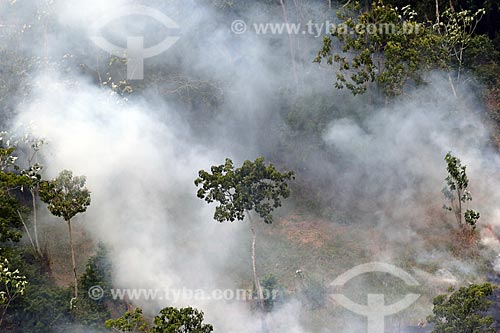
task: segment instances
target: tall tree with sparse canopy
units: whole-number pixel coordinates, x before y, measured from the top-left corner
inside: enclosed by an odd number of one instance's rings
[[[78,298],[78,282],[74,250],[72,236],[71,219],[79,213],[85,212],[91,201],[89,190],[85,186],[86,179],[85,176],[77,176],[73,177],[72,172],[68,170],[62,170],[58,177],[49,181],[45,181],[40,184],[39,194],[42,201],[46,203],[49,210],[52,214],[58,217],[62,217],[68,226],[69,238],[74,280],[74,299]]]
[[[468,208],[463,215],[465,219],[462,219],[463,203],[466,203],[472,200],[471,194],[468,190],[469,180],[466,173],[466,166],[461,164],[460,159],[452,155],[449,151],[444,158],[447,164],[446,168],[448,175],[445,180],[447,185],[443,190],[443,193],[448,200],[450,200],[450,206],[443,205],[445,209],[454,212],[458,224],[461,229],[468,227],[472,230],[475,230],[477,222],[480,217],[479,213]]]
[[[195,180],[195,184],[198,188],[197,196],[208,203],[217,202],[219,206],[215,207],[214,219],[220,222],[242,220],[247,215],[253,236],[252,241],[252,261],[254,280],[260,308],[264,311],[263,295],[257,272],[255,255],[256,237],[256,232],[252,221],[250,212],[255,211],[265,223],[269,224],[273,222],[272,212],[282,205],[282,198],[287,198],[291,194],[287,183],[294,178],[294,173],[290,171],[281,173],[272,164],[266,165],[262,156],[253,161],[246,160],[241,167],[235,169],[231,159],[227,158],[224,165],[212,166],[210,172],[199,170],[199,177]]]

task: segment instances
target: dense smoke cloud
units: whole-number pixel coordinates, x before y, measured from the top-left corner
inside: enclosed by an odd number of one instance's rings
[[[447,78],[437,73],[428,78],[429,83],[390,105],[369,110],[344,93],[334,91],[332,70],[311,63],[312,55],[320,46],[320,39],[295,39],[300,54],[297,66],[302,80],[295,84],[291,69],[287,36],[274,37],[250,35],[235,36],[229,29],[231,19],[243,16],[258,21],[275,22],[281,10],[275,7],[253,8],[243,13],[222,12],[205,2],[173,2],[143,3],[167,14],[181,26],[181,40],[160,56],[145,61],[145,83],[126,99],[98,86],[92,71],[75,69],[70,59],[67,66],[54,66],[50,60],[25,79],[31,93],[17,106],[13,129],[32,122],[36,133],[49,142],[43,151],[46,177],[54,177],[62,168],[87,176],[93,204],[77,221],[96,242],[103,242],[110,250],[114,268],[113,277],[116,287],[171,289],[235,289],[250,286],[249,228],[246,223],[218,224],[212,220],[213,206],[208,207],[196,197],[193,183],[198,171],[231,157],[237,162],[263,155],[297,171],[298,180],[305,179],[322,189],[322,204],[347,216],[348,224],[377,226],[387,243],[381,252],[368,254],[365,259],[398,262],[398,249],[407,248],[418,254],[414,261],[426,264],[440,262],[446,270],[437,274],[438,278],[461,270],[466,276],[475,268],[458,261],[442,262],[450,252],[429,249],[419,231],[436,223],[442,223],[444,197],[441,192],[446,174],[443,156],[451,149],[468,167],[474,206],[482,213],[482,223],[500,226],[500,211],[495,207],[498,200],[498,156],[491,146],[489,129],[483,119],[482,110],[473,93],[464,88],[458,99],[452,95]],[[50,22],[43,42],[29,30],[20,51],[59,60],[67,55],[85,68],[99,69],[107,55],[88,40],[89,28],[97,18],[131,2],[125,1],[75,1],[29,7],[25,1],[0,7],[0,15],[13,15],[10,20],[31,22],[40,8],[47,8]],[[138,303],[152,314],[165,305],[200,307],[218,332],[260,332],[260,320],[245,303],[180,300],[176,304],[146,301]],[[167,85],[154,86],[154,71],[163,66],[172,71],[175,78],[193,77],[199,82],[217,82],[210,89],[220,91],[216,102],[185,107]],[[328,106],[327,127],[316,131],[317,145],[311,146],[312,138],[296,136],[287,116],[287,110],[297,107],[289,92],[297,90],[300,97],[322,101],[304,108],[314,120],[321,107]],[[291,302],[271,315],[268,320],[277,332],[308,332],[300,323],[301,304]],[[154,41],[162,38],[157,26],[138,20],[133,23],[117,22],[111,24],[105,36],[123,42],[130,31],[140,30]],[[303,5],[303,15],[317,16],[323,3]],[[343,328],[350,333],[364,324],[351,318],[351,326]],[[437,276],[421,272],[419,276],[429,280]],[[47,213],[45,223],[54,222]],[[292,275],[295,267],[286,268]],[[290,140],[284,148],[283,138]]]

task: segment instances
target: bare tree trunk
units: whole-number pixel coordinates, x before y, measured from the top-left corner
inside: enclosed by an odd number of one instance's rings
[[[36,255],[37,251],[36,248],[30,233],[24,220],[19,210],[17,210],[18,215],[25,229],[27,235],[29,239],[33,249]]]
[[[252,263],[254,280],[255,288],[256,288],[259,305],[262,311],[264,310],[263,295],[262,289],[260,285],[260,283],[257,272],[256,265],[256,232],[249,213],[248,216],[250,223],[252,234]]]
[[[253,222],[250,215],[247,210],[247,214],[249,221],[252,233],[252,266],[253,270],[254,282],[257,294],[257,297],[260,309],[262,312],[261,322],[262,326],[262,333],[268,333],[267,325],[264,312],[264,305],[263,292],[261,287],[259,278],[257,273],[256,264],[256,231],[254,227]]]
[[[298,76],[295,61],[295,52],[293,44],[293,38],[291,34],[287,31],[288,32],[289,46],[292,64],[292,67],[296,88],[298,88]],[[283,1],[284,0],[279,0],[281,5],[285,24],[289,25],[288,17],[285,5]]]
[[[2,324],[2,323],[8,307],[9,307],[12,300],[12,299],[10,296],[7,302],[8,303],[4,305],[4,308],[1,315],[0,320],[0,328]]]
[[[448,74],[449,80],[453,95],[455,96],[453,97],[457,97],[457,95],[455,87],[453,83],[453,79],[452,79],[450,74]]]
[[[76,269],[76,264],[74,252],[73,241],[72,236],[71,221],[69,220],[67,221],[69,234],[70,248],[72,260],[72,264],[74,279],[74,298],[76,299],[78,296],[78,281]]]
[[[435,1],[436,15],[436,21],[438,32],[439,34],[440,32],[440,19],[439,4],[439,0],[437,0]]]
[[[348,0],[343,6],[343,8],[347,7],[349,5],[351,0]],[[331,1],[330,2],[331,4]]]
[[[463,59],[463,51],[465,47],[464,48],[464,43],[462,42],[458,59],[459,64],[457,74],[457,84],[460,84],[460,79],[462,67]]]
[[[36,202],[36,187],[34,187],[34,188],[30,190],[32,198],[33,219],[34,235],[36,247],[36,251],[39,256],[42,257],[42,253],[40,248],[38,239],[37,222]]]
[[[460,227],[463,227],[462,220],[462,208],[461,191],[459,190],[457,190],[458,202],[458,206],[457,217],[459,224]]]

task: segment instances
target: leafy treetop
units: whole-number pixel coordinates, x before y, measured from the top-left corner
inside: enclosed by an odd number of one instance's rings
[[[154,326],[150,328],[144,316],[141,308],[136,308],[133,312],[127,311],[121,318],[107,320],[105,324],[107,328],[112,329],[118,332],[130,332],[153,333],[209,333],[213,331],[213,326],[209,324],[203,324],[204,316],[203,312],[191,307],[178,309],[173,307],[165,307],[154,319]]]
[[[388,96],[393,96],[401,94],[405,85],[411,80],[416,83],[423,83],[422,74],[427,70],[436,67],[444,67],[445,53],[441,46],[441,38],[435,32],[431,24],[417,22],[417,14],[408,6],[403,7],[401,11],[394,7],[379,0],[371,4],[365,11],[358,2],[351,3],[336,14],[342,22],[339,28],[331,32],[331,36],[324,36],[322,49],[318,53],[314,61],[320,63],[323,59],[328,64],[338,63],[339,67],[337,71],[335,87],[339,89],[348,88],[354,95],[365,93],[370,83],[374,82]],[[337,51],[336,42],[341,44]]]
[[[172,307],[166,307],[160,311],[159,315],[155,317],[154,322],[155,326],[151,329],[151,333],[209,333],[213,331],[213,326],[209,324],[203,324],[204,314],[202,311],[189,307],[179,309]]]
[[[48,208],[51,213],[56,216],[61,217],[66,221],[71,220],[76,214],[85,212],[91,201],[89,190],[85,186],[86,178],[83,176],[77,176],[73,177],[72,172],[68,170],[62,170],[58,177],[49,181],[42,182],[39,191],[41,199],[48,204]]]
[[[462,203],[472,201],[472,195],[468,190],[469,180],[466,173],[466,166],[461,164],[460,159],[452,155],[449,151],[444,158],[447,164],[446,170],[449,173],[445,179],[447,186],[442,190],[445,196],[451,203],[451,207],[444,206],[445,209],[454,212],[458,223],[460,227],[464,226],[462,222]],[[474,230],[481,214],[471,209],[467,209],[464,214],[465,224]]]
[[[231,159],[227,158],[224,165],[212,166],[210,172],[199,170],[199,177],[195,181],[196,186],[201,186],[196,195],[210,204],[215,201],[219,203],[215,210],[214,219],[220,222],[228,221],[243,220],[246,212],[253,210],[269,225],[273,222],[272,213],[273,209],[280,207],[282,198],[287,198],[290,194],[287,182],[295,177],[292,171],[280,173],[272,164],[266,165],[262,156],[253,161],[246,160],[240,168],[235,168]]]
[[[428,321],[434,324],[434,333],[445,333],[450,332],[457,333],[474,332],[481,333],[496,332],[491,326],[493,322],[493,318],[485,314],[492,302],[486,298],[492,294],[494,288],[490,283],[485,283],[480,285],[473,284],[467,287],[463,287],[449,295],[444,294],[436,297],[433,302],[434,306],[432,315],[428,317]]]

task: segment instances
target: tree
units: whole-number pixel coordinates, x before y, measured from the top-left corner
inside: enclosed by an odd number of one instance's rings
[[[22,183],[23,179],[14,174],[0,171],[0,242],[4,243],[7,242],[18,242],[21,238],[22,219],[21,218],[20,212],[22,208],[19,202],[11,192],[13,188],[18,188]]]
[[[214,219],[219,222],[241,220],[247,215],[253,236],[252,241],[252,261],[254,281],[261,310],[264,310],[263,294],[257,274],[255,253],[256,239],[256,233],[252,221],[250,212],[254,210],[267,225],[273,222],[272,211],[282,205],[281,199],[289,197],[290,193],[287,183],[295,177],[292,171],[280,173],[272,164],[265,165],[263,156],[253,161],[246,160],[240,168],[235,168],[231,159],[226,158],[225,164],[211,167],[211,173],[200,169],[199,176],[194,182],[198,189],[197,196],[209,203],[218,202],[214,215]]]
[[[428,322],[434,324],[433,333],[492,333],[495,331],[491,326],[493,322],[493,318],[485,314],[492,302],[486,298],[492,294],[494,287],[489,283],[485,283],[480,285],[473,284],[467,287],[461,287],[458,291],[451,290],[452,294],[448,296],[445,294],[437,296],[434,300],[433,314],[428,317]]]
[[[270,274],[261,279],[260,285],[261,285],[263,293],[265,297],[264,302],[263,300],[264,306],[264,311],[269,312],[273,311],[276,307],[283,303],[285,298],[285,288],[279,282],[278,278],[274,275]],[[254,291],[253,296],[257,294],[255,289]]]
[[[85,186],[86,178],[83,176],[77,176],[73,177],[72,172],[68,170],[62,170],[58,177],[49,181],[41,182],[39,191],[42,201],[46,203],[49,210],[54,216],[62,217],[68,226],[69,239],[74,279],[74,301],[78,296],[78,281],[73,243],[72,237],[71,220],[76,214],[85,212],[91,201],[89,190]]]
[[[448,175],[445,179],[447,186],[443,189],[443,193],[448,200],[449,198],[451,206],[444,205],[444,209],[454,212],[459,227],[463,229],[468,227],[472,230],[475,230],[477,222],[480,217],[479,213],[469,209],[465,210],[464,217],[465,223],[463,223],[462,214],[463,209],[462,204],[472,200],[471,193],[467,190],[469,182],[466,172],[466,165],[462,166],[460,159],[452,155],[449,151],[445,157]]]
[[[24,294],[26,287],[28,283],[26,277],[20,274],[18,269],[12,271],[9,266],[9,262],[7,259],[3,259],[3,261],[0,261],[0,307],[1,311],[0,322],[0,328],[3,321],[6,312],[9,306],[14,299],[18,296]]]
[[[213,326],[209,324],[203,324],[204,316],[203,312],[193,308],[189,307],[179,309],[172,307],[166,307],[160,311],[159,315],[154,318],[154,326],[150,328],[147,322],[144,318],[141,308],[137,308],[132,312],[128,311],[121,317],[117,319],[111,319],[106,321],[105,326],[118,332],[130,332],[153,333],[209,333],[213,331]]]
[[[17,297],[11,304],[8,314],[5,319],[5,326],[10,328],[15,327],[15,332],[49,332],[53,331],[55,327],[61,327],[65,325],[69,325],[74,319],[73,313],[68,306],[67,301],[71,296],[74,290],[58,286],[50,275],[44,273],[46,268],[44,262],[37,260],[31,260],[29,256],[22,258],[18,257],[8,261],[25,274],[28,282],[25,292],[26,297]]]
[[[25,176],[27,180],[27,186],[29,189],[32,201],[33,226],[34,230],[33,230],[35,242],[35,252],[39,258],[43,258],[43,254],[41,250],[38,238],[37,208],[36,204],[37,200],[39,186],[42,179],[41,173],[43,168],[43,166],[37,162],[37,156],[39,151],[44,143],[43,140],[26,135],[23,140],[25,144],[29,145],[31,150],[28,159],[28,169],[22,170],[21,175]],[[26,227],[27,234],[31,237]]]
[[[89,258],[84,272],[79,279],[78,286],[80,295],[88,295],[88,297],[80,297],[77,308],[72,313],[74,319],[89,328],[100,328],[103,322],[110,317],[112,311],[121,310],[125,305],[118,300],[114,300],[111,296],[109,291],[112,287],[112,280],[111,273],[113,270],[107,249],[100,243],[97,248],[96,254]],[[90,292],[95,286],[99,286],[102,293],[98,298],[94,297]]]
[[[149,326],[146,320],[144,319],[142,309],[137,307],[133,312],[128,311],[120,317],[116,319],[110,319],[105,322],[106,328],[112,329],[118,332],[139,332],[146,333],[150,331]]]
[[[17,156],[14,156],[15,149],[15,143],[7,138],[7,132],[0,132],[0,242],[18,242],[22,235],[20,230],[23,225],[23,221],[21,213],[24,209],[15,196],[16,192],[23,188],[27,183],[27,178],[16,174],[18,168],[16,164]],[[4,253],[6,249],[2,249]]]
[[[179,309],[172,307],[166,307],[160,311],[159,315],[155,317],[154,322],[155,326],[151,329],[150,333],[209,333],[213,331],[213,326],[209,324],[203,324],[204,313],[196,309],[189,307]]]
[[[468,48],[475,38],[474,34],[478,24],[483,16],[486,12],[484,8],[478,9],[475,13],[470,10],[455,11],[450,8],[444,11],[441,19],[438,25],[438,29],[443,32],[445,48],[449,54],[452,61],[456,63],[457,73],[457,81],[460,82],[460,78],[464,65],[464,51]]]
[[[365,93],[371,83],[376,83],[386,96],[393,96],[401,94],[407,82],[411,80],[417,84],[423,82],[422,74],[427,70],[436,67],[443,67],[445,55],[440,35],[436,34],[431,23],[417,22],[417,14],[408,6],[403,7],[401,11],[394,7],[379,0],[363,11],[358,1],[343,7],[337,14],[342,23],[328,36],[324,37],[322,49],[318,53],[314,61],[319,63],[325,60],[329,64],[338,63],[339,69],[337,70],[335,87],[339,89],[348,88],[354,95]],[[340,49],[335,51],[336,43],[340,44]]]

